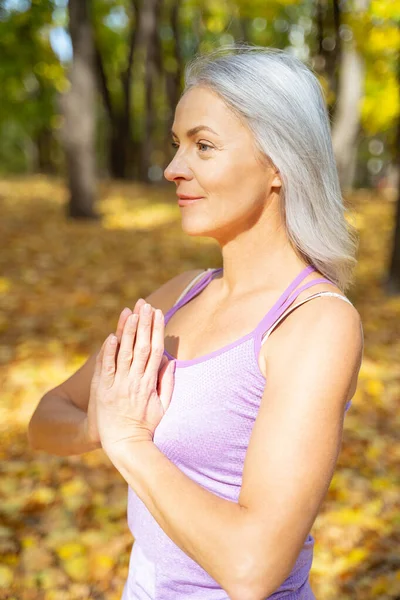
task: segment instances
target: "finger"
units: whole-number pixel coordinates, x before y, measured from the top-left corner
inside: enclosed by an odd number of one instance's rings
[[[116,353],[115,358],[117,362],[119,351],[119,345],[121,341],[123,330],[127,319],[132,312],[128,307],[125,307],[120,314],[115,335],[117,336],[118,341]]]
[[[151,331],[153,315],[152,306],[146,303],[141,306],[136,334],[135,344],[133,351],[133,360],[131,365],[130,374],[132,378],[141,377],[143,376],[150,353],[151,349]],[[150,308],[146,312],[146,306]]]
[[[110,388],[113,384],[114,380],[116,367],[115,364],[115,354],[118,340],[115,335],[112,334],[107,338],[105,346],[102,364],[101,376],[101,380],[103,384],[106,388]]]
[[[116,361],[118,360],[119,350],[119,345],[121,342],[124,327],[128,318],[132,312],[128,307],[125,307],[121,313],[118,321],[116,333],[115,335],[117,336],[118,342],[116,354]],[[141,306],[146,302],[143,298],[139,298],[137,301],[133,310],[133,313],[138,314]]]
[[[163,357],[164,349],[164,315],[160,309],[155,309],[154,314],[153,325],[151,339],[151,350],[146,369],[146,378],[152,379],[156,382],[161,361]]]
[[[122,336],[122,335],[125,323],[129,316],[132,312],[128,307],[125,307],[120,314],[120,315],[117,326],[116,335],[120,344]]]
[[[143,298],[139,298],[136,303],[133,311],[127,307],[124,308],[120,314],[117,326],[116,335],[119,343],[121,342],[123,330],[126,322],[128,318],[132,312],[138,314],[141,306],[147,302]]]
[[[117,372],[119,376],[124,377],[128,375],[129,373],[133,357],[133,348],[134,348],[138,322],[138,314],[132,313],[128,318],[125,323],[118,355],[117,364]]]
[[[142,298],[139,298],[136,303],[133,312],[139,315],[141,307],[145,304],[146,304],[146,300]]]

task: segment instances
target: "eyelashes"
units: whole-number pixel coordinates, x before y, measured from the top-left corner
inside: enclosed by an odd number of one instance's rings
[[[213,147],[205,143],[199,142],[195,143],[198,147],[200,152],[203,153],[205,153],[199,147],[199,146],[207,149],[204,151],[206,152],[213,149]],[[179,149],[179,144],[176,142],[171,142],[171,146],[177,149],[178,147]]]

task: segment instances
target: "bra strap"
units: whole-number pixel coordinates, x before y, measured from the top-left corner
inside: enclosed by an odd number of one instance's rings
[[[254,350],[257,358],[260,351],[262,338],[266,331],[268,331],[286,310],[295,300],[301,292],[311,287],[320,283],[326,283],[335,285],[335,283],[326,278],[319,278],[308,282],[293,291],[293,286],[289,286],[292,288],[287,290],[286,299],[278,307],[271,309],[257,327],[255,331],[254,342]]]
[[[343,295],[333,292],[325,291],[321,291],[307,297],[301,301],[295,304],[292,304],[289,308],[289,310],[284,311],[280,316],[272,325],[263,335],[260,344],[261,345],[265,343],[269,336],[278,324],[289,314],[298,307],[312,299],[318,297],[322,297],[326,296],[331,297],[336,297],[348,303],[353,306],[352,302],[347,298]],[[346,413],[352,404],[351,399],[346,403],[344,412]],[[363,337],[363,330],[361,325],[361,331]],[[256,356],[258,360],[258,353]]]
[[[311,295],[307,297],[301,301],[295,304],[290,306],[289,309],[284,312],[262,336],[261,346],[263,345],[269,336],[278,324],[289,314],[298,307],[310,300],[317,297],[327,296],[332,297],[337,297],[346,302],[352,305],[352,303],[344,296],[337,293],[326,291],[322,291],[315,294]]]

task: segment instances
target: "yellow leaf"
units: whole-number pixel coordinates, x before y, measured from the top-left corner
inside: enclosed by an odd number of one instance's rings
[[[377,379],[371,379],[366,382],[366,383],[365,387],[367,392],[371,395],[375,397],[377,397],[381,396],[384,390],[384,387],[382,381]]]
[[[63,567],[68,576],[75,581],[82,582],[87,580],[87,577],[89,568],[89,564],[88,560],[86,556],[77,556],[67,560],[63,562]]]
[[[28,548],[33,546],[36,544],[37,540],[32,536],[25,536],[27,537],[23,537],[21,541],[24,548]]]
[[[30,501],[33,501],[44,505],[51,504],[54,500],[56,495],[56,491],[52,488],[44,486],[38,488],[33,491],[30,497]]]
[[[363,562],[365,560],[369,553],[365,548],[356,548],[352,550],[351,550],[347,556],[346,558],[349,565],[354,566],[358,565],[358,564]]]
[[[2,565],[0,565],[0,588],[8,588],[11,584],[13,580],[13,572],[9,567]]]
[[[105,577],[109,573],[113,570],[115,563],[111,557],[104,554],[98,554],[90,557],[90,576],[91,580],[95,581]]]
[[[85,554],[85,547],[83,544],[76,542],[70,542],[59,547],[56,551],[61,560],[68,560],[74,557],[80,556]]]
[[[89,502],[91,495],[91,489],[83,479],[76,477],[61,486],[60,491],[64,501],[64,503],[69,510],[73,511],[81,507],[85,503]]]
[[[8,278],[2,277],[0,277],[0,294],[4,294],[8,292],[11,288],[11,282]]]

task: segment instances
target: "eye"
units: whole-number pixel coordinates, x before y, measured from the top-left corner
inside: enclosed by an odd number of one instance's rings
[[[205,143],[201,142],[197,142],[196,145],[199,147],[199,146],[207,149],[213,149],[213,147]],[[203,151],[199,148],[199,149],[203,154]],[[207,151],[206,149],[205,151]]]
[[[205,143],[201,142],[197,142],[196,145],[198,146],[201,153],[207,152],[207,150],[212,149],[213,149],[213,147]],[[172,140],[171,145],[174,148],[179,148],[179,144],[177,142],[173,141]]]

